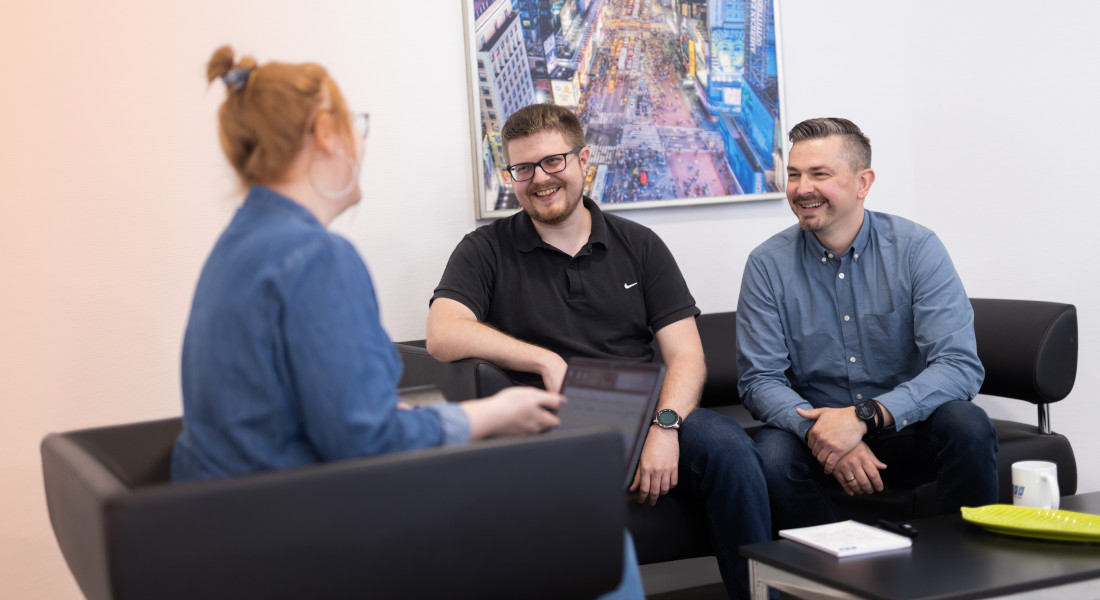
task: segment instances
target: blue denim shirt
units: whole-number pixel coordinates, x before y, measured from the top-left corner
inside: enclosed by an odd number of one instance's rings
[[[185,335],[182,358],[183,430],[172,455],[172,476],[175,481],[216,478],[327,461],[467,441],[470,427],[461,407],[439,403],[427,409],[397,410],[401,362],[381,323],[370,275],[350,242],[327,231],[307,209],[265,187],[254,186],[207,259],[198,282]]]
[[[931,230],[899,217],[865,210],[863,224],[850,250],[838,257],[823,247],[812,232],[804,232],[796,225],[770,238],[751,253],[744,271],[737,311],[739,390],[748,409],[757,419],[804,437],[812,422],[797,415],[795,407],[848,407],[867,399],[876,399],[893,414],[898,429],[927,418],[939,405],[955,399],[970,400],[977,394],[985,374],[977,356],[972,307],[944,245]]]

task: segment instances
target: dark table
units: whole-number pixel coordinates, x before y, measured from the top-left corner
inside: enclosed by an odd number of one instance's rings
[[[962,519],[961,515],[946,515],[912,521],[920,529],[911,549],[841,559],[790,540],[782,540],[743,546],[740,551],[749,561],[753,598],[765,600],[768,586],[802,598],[901,600],[955,600],[985,598],[1038,598],[1040,589],[1045,598],[1100,598],[1100,544],[1052,541],[991,533]],[[1100,515],[1100,492],[1061,498],[1061,509]]]

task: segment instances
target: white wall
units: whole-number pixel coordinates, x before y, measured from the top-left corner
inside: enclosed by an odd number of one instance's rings
[[[1041,6],[1020,0],[992,3],[936,0],[906,10],[911,39],[912,121],[918,131],[912,148],[918,218],[942,235],[972,297],[1007,297],[1065,302],[1077,305],[1080,330],[1078,376],[1074,390],[1065,401],[1051,406],[1052,429],[1070,437],[1078,456],[1081,491],[1100,490],[1100,473],[1090,459],[1100,455],[1100,445],[1093,427],[1100,413],[1092,399],[1100,392],[1100,318],[1100,269],[1095,262],[1100,246],[1089,209],[1100,153],[1095,137],[1100,131],[1100,115],[1095,108],[1100,82],[1093,72],[1100,59],[1098,45],[1084,42],[1100,19],[1100,4],[1084,1],[1051,3]],[[1035,420],[1036,410],[1030,404],[984,399],[979,402],[995,417]]]
[[[241,197],[217,147],[214,114],[224,88],[204,86],[204,64],[214,47],[227,42],[261,60],[321,61],[342,84],[352,106],[372,112],[363,204],[337,223],[364,254],[377,282],[384,320],[394,339],[422,338],[427,299],[454,244],[474,225],[460,3],[452,0],[413,12],[402,2],[196,1],[168,5],[130,0],[7,3],[0,14],[0,219],[0,598],[75,598],[80,596],[56,548],[45,511],[36,445],[46,432],[179,414],[178,353],[190,297],[202,261]],[[1086,30],[1100,15],[1091,1],[1064,2],[1049,14],[1022,0],[972,3],[783,0],[781,12],[789,123],[821,115],[848,116],[872,137],[878,178],[867,206],[916,218],[937,230],[948,245],[971,295],[1072,301],[1080,308],[1081,371],[1072,396],[1053,408],[1053,425],[1071,438],[1082,461],[1081,491],[1100,490],[1100,475],[1087,459],[1100,451],[1091,429],[1100,412],[1088,399],[1100,393],[1100,379],[1091,368],[1100,352],[1095,252],[1085,207],[1092,198],[1069,189],[1074,177],[1089,182],[1100,154],[1090,136],[1098,131],[1095,111],[1097,50]],[[734,309],[746,252],[794,219],[781,201],[624,213],[656,229],[673,248],[703,311]],[[983,401],[991,411],[1032,419],[1033,409]],[[434,169],[427,177],[415,167],[426,162]]]

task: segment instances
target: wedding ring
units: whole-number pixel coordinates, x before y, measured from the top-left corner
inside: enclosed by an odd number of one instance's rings
[[[845,480],[845,481],[850,482],[855,480],[856,478],[854,475],[853,476]]]

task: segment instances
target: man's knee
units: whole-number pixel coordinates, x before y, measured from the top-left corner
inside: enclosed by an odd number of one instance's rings
[[[772,427],[765,427],[756,434],[754,441],[762,457],[768,462],[789,463],[800,460],[805,451],[805,445],[794,435],[784,430]]]
[[[680,445],[681,459],[694,463],[702,462],[708,465],[725,465],[729,468],[737,470],[739,465],[759,465],[761,461],[755,445],[750,437],[733,419],[707,409],[697,409],[690,414],[683,424],[680,436]]]
[[[997,455],[998,446],[997,429],[986,413],[975,403],[964,401],[952,401],[938,407],[933,414],[932,425],[932,434],[937,446],[953,454],[969,457],[977,460],[983,457],[990,458]]]
[[[937,430],[951,435],[972,438],[978,440],[996,439],[996,431],[989,417],[981,407],[969,401],[951,401],[940,406],[934,413],[934,426]]]
[[[719,413],[706,409],[700,408],[692,412],[683,423],[680,438],[681,447],[682,451],[698,451],[709,452],[716,449],[748,450],[755,454],[755,447],[746,432],[734,420]]]
[[[794,478],[800,479],[808,476],[808,451],[805,445],[794,435],[784,430],[771,427],[765,427],[756,434],[754,441],[763,462],[763,467],[765,475],[769,481],[784,481]]]

